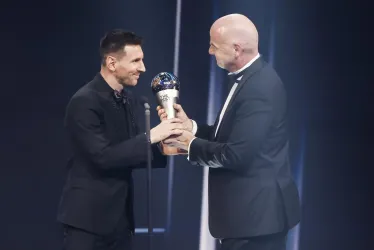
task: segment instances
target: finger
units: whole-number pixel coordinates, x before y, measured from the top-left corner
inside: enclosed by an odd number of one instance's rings
[[[182,154],[188,153],[188,151],[180,148],[178,148],[178,153],[184,153]]]
[[[161,114],[165,114],[165,110],[163,109],[159,109],[158,112],[159,117]]]
[[[170,129],[170,131],[177,130],[183,131],[185,130],[185,126],[181,123],[173,123],[169,125],[168,129]]]
[[[168,144],[173,144],[177,143],[177,140],[173,138],[170,138],[166,139],[162,142],[165,144],[170,145]]]
[[[174,148],[178,148],[179,144],[175,143],[168,143],[170,144],[165,144],[169,147]]]
[[[165,113],[163,114],[161,114],[160,117],[161,121],[167,120],[167,114]]]
[[[177,129],[185,131],[183,130],[187,130],[187,126],[182,122],[174,122],[175,123],[171,123],[169,126],[170,129],[173,130]]]
[[[177,135],[178,135],[178,136],[183,134],[184,130],[179,128],[177,128],[172,130],[171,129],[170,135],[175,135],[173,136]]]
[[[179,104],[174,103],[174,110],[175,108],[178,112],[183,111],[183,109],[181,105]]]
[[[181,119],[177,118],[173,118],[166,120],[170,123],[182,123],[183,121]]]
[[[162,107],[161,106],[157,106],[156,109],[158,111],[162,109]]]
[[[171,130],[166,133],[168,134],[165,134],[165,136],[164,140],[167,139],[169,140],[172,139],[176,141],[179,141],[179,139],[183,134],[183,130],[179,129],[174,129],[176,130]]]

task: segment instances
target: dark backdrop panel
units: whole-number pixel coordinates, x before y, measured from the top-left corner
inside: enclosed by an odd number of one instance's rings
[[[197,122],[206,122],[207,112],[209,73],[210,57],[208,53],[209,43],[209,30],[212,23],[211,15],[211,1],[182,1],[181,39],[179,73],[181,84],[181,97],[180,101],[189,117]],[[174,158],[174,177],[172,199],[171,230],[168,235],[168,250],[187,250],[198,249],[201,206],[202,180],[202,168],[190,165],[185,156],[178,156]]]
[[[247,14],[259,28],[261,53],[268,59],[274,58],[274,64],[289,92],[292,153],[298,155],[301,146],[305,146],[303,196],[300,250],[345,249],[370,249],[372,230],[368,229],[373,222],[370,190],[374,188],[370,177],[372,162],[370,157],[373,150],[372,116],[373,110],[371,76],[371,49],[368,7],[362,3],[309,1],[220,1],[183,1],[179,74],[182,85],[181,101],[190,117],[200,122],[206,122],[206,107],[208,95],[209,69],[208,45],[213,6],[217,8],[219,16],[234,12]],[[98,47],[100,38],[109,28],[130,28],[146,38],[144,48],[147,71],[141,78],[135,92],[148,96],[153,110],[157,106],[150,90],[150,81],[156,73],[173,70],[175,10],[176,1],[169,0],[153,1],[142,0],[129,2],[120,0],[104,1],[6,1],[0,11],[2,60],[0,70],[2,75],[0,96],[1,126],[0,222],[0,249],[59,249],[61,241],[60,229],[55,220],[57,206],[64,179],[66,160],[70,153],[67,145],[62,122],[65,106],[69,98],[78,88],[91,79],[99,69]],[[184,156],[175,156],[171,226],[164,243],[163,235],[155,237],[155,249],[197,249],[200,219],[202,170],[189,164]],[[154,226],[166,227],[168,169],[154,171]],[[145,171],[135,173],[137,198],[135,206],[138,227],[146,227],[145,186]],[[307,132],[306,143],[300,145],[300,132],[305,127]],[[146,248],[139,242],[145,238],[138,235],[135,241],[140,250]],[[156,125],[158,121],[155,111],[152,115],[152,125]]]
[[[369,105],[370,82],[369,51],[370,46],[366,37],[368,14],[365,7],[352,1],[335,2],[309,1],[296,2],[287,0],[281,8],[283,19],[279,45],[285,49],[277,51],[283,54],[281,67],[284,76],[295,82],[290,91],[302,95],[295,95],[294,105],[302,102],[304,113],[296,112],[293,116],[300,114],[303,118],[307,133],[306,137],[303,188],[303,197],[300,248],[304,250],[324,249],[372,249],[370,237],[372,231],[369,225],[373,224],[372,207],[370,203],[370,190],[373,186],[369,178],[372,164],[369,158],[373,147],[371,127],[372,105]],[[301,109],[297,107],[292,110]]]

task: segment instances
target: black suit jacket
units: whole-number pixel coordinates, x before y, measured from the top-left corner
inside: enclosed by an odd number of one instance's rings
[[[61,199],[58,212],[58,221],[97,234],[107,234],[113,231],[120,220],[122,215],[132,232],[134,228],[133,205],[133,192],[132,169],[146,167],[147,153],[147,139],[145,133],[139,133],[137,122],[138,113],[136,108],[139,104],[134,96],[130,93],[125,105],[121,99],[115,98],[113,91],[99,73],[93,80],[77,91],[70,101],[66,109],[65,124],[73,151],[73,156],[68,163],[68,175]],[[167,158],[161,154],[156,146],[152,145],[153,151],[153,167],[166,167]]]
[[[223,117],[216,137],[214,137],[215,131],[218,121],[218,116],[214,126],[199,125],[195,140],[190,145],[189,160],[194,164],[210,167],[209,174],[209,226],[211,234],[217,238],[232,238],[247,237],[270,234],[284,231],[296,225],[300,219],[299,197],[297,188],[291,176],[288,154],[289,148],[288,134],[286,128],[286,93],[281,80],[273,68],[259,57],[251,66],[247,68],[234,93]]]

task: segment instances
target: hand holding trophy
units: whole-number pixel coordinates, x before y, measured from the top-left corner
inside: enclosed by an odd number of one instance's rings
[[[161,72],[154,77],[151,83],[152,91],[155,96],[156,96],[158,104],[164,110],[167,115],[167,119],[176,118],[176,111],[174,108],[174,104],[179,104],[179,97],[180,83],[177,77],[170,73],[165,72]],[[186,154],[187,152],[183,150],[173,147],[165,145],[161,142],[162,151],[164,155],[171,155]]]

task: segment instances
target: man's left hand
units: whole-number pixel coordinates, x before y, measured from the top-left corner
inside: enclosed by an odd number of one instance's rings
[[[188,151],[188,148],[191,141],[195,138],[196,138],[192,133],[186,130],[183,130],[182,134],[178,136],[174,137],[170,137],[164,140],[163,143],[167,145],[172,147],[176,147],[186,151]]]

